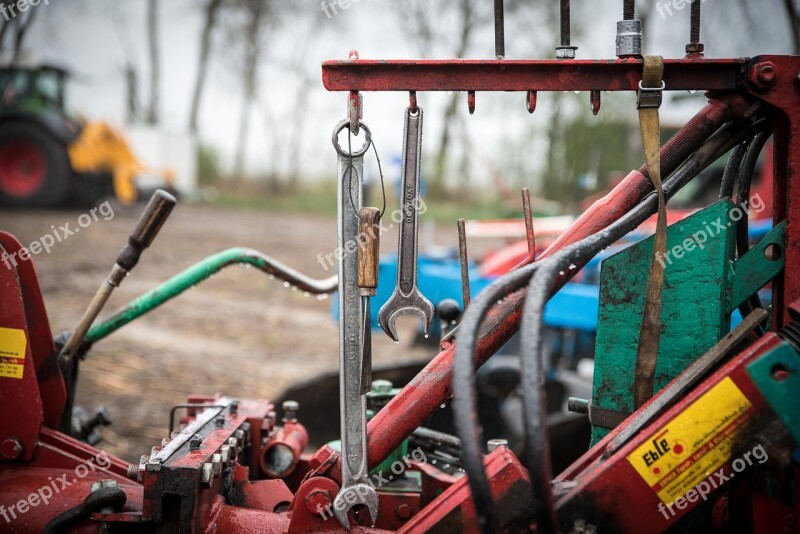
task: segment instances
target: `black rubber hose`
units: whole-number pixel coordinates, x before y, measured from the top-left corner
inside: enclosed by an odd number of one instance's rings
[[[743,160],[753,138],[749,138],[744,141],[735,147],[728,158],[721,182],[719,195],[719,199],[732,198],[737,178],[740,172]]]
[[[93,513],[98,512],[106,508],[111,508],[115,510],[120,510],[125,503],[127,498],[125,491],[117,487],[105,487],[89,494],[82,503],[60,514],[52,519],[43,530],[43,534],[58,534],[66,532],[89,518]]]
[[[771,131],[767,130],[756,135],[749,146],[745,155],[738,174],[736,202],[741,206],[746,200],[749,206],[751,186],[759,156],[771,135]],[[749,233],[749,217],[745,216],[738,222],[736,239],[738,257],[742,256],[750,250]],[[739,307],[740,312],[744,318],[755,309],[764,307],[757,293],[752,296]]]
[[[534,263],[504,276],[495,281],[474,298],[464,315],[459,330],[454,356],[452,388],[455,394],[453,404],[455,426],[462,443],[462,461],[468,478],[482,533],[496,527],[494,520],[493,506],[487,478],[483,468],[481,433],[477,416],[477,394],[474,376],[474,350],[480,326],[489,309],[499,300],[524,287],[540,264]],[[723,154],[743,138],[738,132],[747,130],[740,124],[728,124],[719,129],[693,156],[703,153],[703,157],[695,158],[700,161],[701,168]]]
[[[460,392],[455,396],[453,404],[455,428],[462,442],[462,462],[468,477],[481,532],[495,531],[497,525],[488,481],[483,467],[482,430],[478,421],[477,394],[474,377],[474,348],[479,334],[480,326],[489,309],[499,301],[515,291],[524,288],[535,271],[538,267],[538,263],[531,263],[496,280],[473,298],[462,319],[454,356],[453,375],[453,392]]]
[[[542,532],[556,532],[556,521],[551,489],[552,471],[550,464],[546,403],[544,385],[546,370],[546,363],[543,358],[543,328],[544,306],[552,295],[556,280],[573,264],[588,256],[592,257],[637,227],[657,211],[658,198],[653,191],[642,202],[607,228],[568,247],[541,262],[530,281],[523,311],[521,342],[521,373],[522,401],[524,420],[526,465],[530,473],[534,496],[535,521]],[[710,157],[705,147],[713,153],[714,143],[709,139],[709,143],[693,154],[676,170],[664,184],[664,195],[669,199],[699,173]]]

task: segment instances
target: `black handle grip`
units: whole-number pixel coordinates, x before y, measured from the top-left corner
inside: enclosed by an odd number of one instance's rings
[[[136,265],[143,250],[149,247],[173,209],[177,202],[175,197],[163,190],[157,190],[150,199],[129,238],[129,243],[120,253],[117,259],[117,265],[129,271]]]

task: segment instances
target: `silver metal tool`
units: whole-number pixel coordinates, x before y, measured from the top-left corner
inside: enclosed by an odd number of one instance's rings
[[[418,235],[418,222],[420,201],[420,180],[423,110],[419,105],[415,114],[409,107],[406,111],[404,134],[404,156],[402,170],[402,219],[400,223],[398,245],[398,269],[396,287],[393,294],[380,310],[378,317],[379,323],[388,336],[397,342],[396,320],[399,316],[414,313],[422,319],[426,336],[430,330],[434,314],[434,308],[431,302],[422,295],[417,287]]]
[[[360,126],[365,130],[366,140],[362,147],[351,153],[340,148],[337,135],[351,124],[343,120],[334,130],[333,143],[338,155],[338,245],[340,254],[338,296],[339,300],[340,352],[340,389],[342,486],[334,501],[334,513],[339,521],[345,528],[350,529],[349,510],[355,506],[362,505],[368,509],[373,525],[378,517],[378,496],[369,479],[366,439],[366,401],[365,394],[370,385],[369,377],[365,380],[365,353],[361,293],[358,283],[359,263],[358,245],[359,241],[359,212],[362,200],[363,157],[371,145],[370,132],[363,122]]]

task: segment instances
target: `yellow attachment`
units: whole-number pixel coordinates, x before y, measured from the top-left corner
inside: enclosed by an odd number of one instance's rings
[[[80,173],[94,173],[103,172],[110,173],[113,177],[113,185],[116,198],[121,202],[128,204],[136,202],[138,194],[135,185],[136,175],[147,168],[136,158],[127,142],[123,137],[107,124],[103,122],[88,122],[84,124],[81,135],[68,146],[68,152],[73,170]],[[163,172],[165,184],[171,185],[173,178],[171,171]]]

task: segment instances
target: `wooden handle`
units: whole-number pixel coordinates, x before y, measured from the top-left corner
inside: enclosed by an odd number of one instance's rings
[[[359,213],[359,259],[358,286],[362,289],[368,290],[369,295],[374,295],[378,284],[379,249],[380,211],[373,207],[362,207]]]

